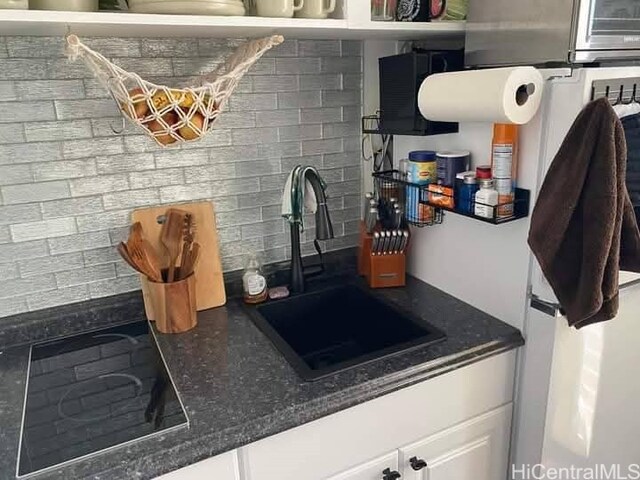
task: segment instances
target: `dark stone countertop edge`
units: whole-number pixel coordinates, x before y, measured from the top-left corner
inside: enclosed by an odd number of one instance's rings
[[[148,468],[146,472],[158,476],[180,469],[248,445],[367,402],[390,393],[406,388],[478,362],[516,349],[525,343],[521,335],[515,334],[508,338],[497,340],[485,345],[445,357],[358,385],[350,389],[325,396],[316,400],[252,420],[254,430],[261,432],[248,439],[240,427],[233,427],[202,436],[180,445],[163,450],[158,456],[174,455],[181,459],[169,468],[163,468],[157,459],[153,458],[146,459]],[[189,447],[193,444],[203,445],[203,443],[218,447],[196,455]],[[288,421],[281,420],[287,417]]]

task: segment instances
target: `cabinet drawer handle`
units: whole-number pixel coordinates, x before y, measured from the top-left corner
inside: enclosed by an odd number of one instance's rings
[[[414,457],[410,458],[409,460],[411,468],[415,471],[418,471],[427,467],[427,462],[414,456]]]
[[[391,471],[390,468],[386,468],[382,473],[383,475],[383,479],[381,480],[397,480],[401,478],[401,474],[399,472],[395,471]]]

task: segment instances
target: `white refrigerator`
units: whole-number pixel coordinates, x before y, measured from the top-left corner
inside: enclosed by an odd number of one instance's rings
[[[635,371],[640,362],[640,275],[620,272],[620,309],[616,319],[577,330],[568,326],[551,289],[536,262],[532,258],[531,266],[529,304],[524,324],[528,345],[522,352],[512,458],[515,464],[541,464],[547,467],[597,468],[601,466],[620,465],[622,471],[640,462],[640,376]],[[606,85],[610,85],[610,97],[618,97],[619,85],[636,81],[640,100],[640,68],[599,68],[545,73],[553,78],[547,81],[544,104],[540,113],[543,127],[540,132],[540,165],[537,192],[557,151],[573,121],[583,106],[591,100],[594,85],[599,92]],[[633,88],[623,91],[625,98],[631,97]]]
[[[522,330],[527,343],[519,352],[519,358],[511,458],[515,466],[540,464],[550,467],[585,467],[600,464],[640,462],[640,375],[636,370],[640,365],[640,275],[621,274],[620,312],[616,319],[577,330],[569,327],[559,311],[556,298],[543,276],[527,245],[529,219],[493,226],[449,214],[441,226],[414,229],[409,265],[410,273]],[[548,168],[571,125],[582,108],[590,101],[593,81],[637,77],[640,100],[640,67],[617,68],[569,69],[545,70],[545,93],[542,107],[532,122],[520,128],[519,187],[532,190],[532,206]],[[491,124],[460,124],[460,133],[433,137],[396,137],[394,148],[395,158],[401,158],[414,149],[466,149],[471,151],[474,165],[490,163]]]

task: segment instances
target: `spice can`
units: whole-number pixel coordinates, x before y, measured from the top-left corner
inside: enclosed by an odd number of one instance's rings
[[[432,151],[414,151],[409,153],[408,172],[407,180],[411,183],[425,185],[435,183],[437,179],[437,169],[436,152]]]
[[[497,218],[508,218],[514,215],[514,203],[513,183],[511,178],[496,178],[494,181],[494,187],[498,194],[498,205],[496,214]]]
[[[466,151],[446,151],[444,152],[438,152],[436,156],[437,170],[437,177],[438,183],[446,186],[453,187],[456,182],[456,178],[457,174],[468,170],[470,156],[470,152]]]

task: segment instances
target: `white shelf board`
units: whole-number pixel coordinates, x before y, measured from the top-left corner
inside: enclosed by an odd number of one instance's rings
[[[323,19],[271,18],[244,16],[229,17],[217,16],[142,14],[120,12],[72,12],[21,10],[0,10],[0,31],[2,35],[16,35],[56,36],[66,34],[68,30],[82,36],[153,37],[207,37],[230,38],[259,37],[278,33],[292,38],[377,39],[419,40],[424,38],[461,36],[464,31],[464,23],[458,22],[409,23],[391,22],[368,22],[351,27],[347,19]]]

